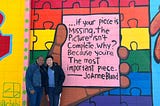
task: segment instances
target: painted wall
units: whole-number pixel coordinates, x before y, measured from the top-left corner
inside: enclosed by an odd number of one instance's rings
[[[22,98],[23,92],[22,94],[23,88],[22,90],[23,83],[23,79],[24,61],[24,19],[25,7],[24,3],[26,3],[22,0],[12,0],[14,1],[8,0],[1,0],[0,7],[0,106],[22,106]]]
[[[38,55],[42,55],[45,57],[48,55],[53,55],[56,62],[60,64],[64,70],[66,77],[61,98],[61,106],[72,106],[76,105],[81,106],[89,106],[93,105],[100,106],[107,106],[105,105],[114,106],[159,106],[159,95],[160,93],[158,89],[160,84],[159,77],[159,49],[157,45],[159,45],[159,31],[160,19],[159,11],[160,2],[157,0],[112,0],[38,0],[40,1],[31,0],[12,2],[14,1],[5,0],[0,5],[0,67],[0,106],[7,106],[12,103],[16,106],[26,106],[27,100],[24,82],[25,71],[28,65],[34,62]],[[43,105],[46,99],[42,99]],[[14,4],[9,5],[10,1]]]

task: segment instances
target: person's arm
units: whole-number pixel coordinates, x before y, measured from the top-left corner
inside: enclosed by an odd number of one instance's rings
[[[49,81],[48,72],[48,67],[44,65],[43,66],[44,73],[45,75],[44,74],[45,78],[44,81],[45,79],[45,83],[44,87],[46,100],[49,101],[48,90],[48,79]]]
[[[30,91],[31,93],[35,93],[33,91],[34,89],[32,85],[32,80],[31,82],[32,78],[32,68],[29,66],[26,72],[25,80],[26,82],[26,89]]]
[[[44,80],[43,78],[44,81],[44,85],[45,93],[47,96],[48,92],[48,81],[49,79],[48,74],[48,70],[47,72],[48,68],[48,67],[44,65],[41,67],[44,72],[43,71]]]
[[[59,84],[60,83],[62,86],[63,84],[63,83],[65,79],[65,75],[63,69],[62,70],[61,66],[59,66],[60,78]]]

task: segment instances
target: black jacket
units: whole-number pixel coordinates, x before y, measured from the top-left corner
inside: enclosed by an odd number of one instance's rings
[[[61,68],[62,67],[57,64],[57,63],[53,63],[53,66],[51,67],[52,70],[54,70],[54,77],[55,77],[55,92],[56,94],[60,94],[62,92],[62,86],[63,86],[63,83],[65,79],[65,75],[63,69]],[[46,71],[47,71],[47,73],[48,73],[48,66],[46,66]],[[46,93],[48,93],[48,89],[46,88]],[[49,84],[47,84],[47,87]],[[48,74],[47,74],[48,75]]]

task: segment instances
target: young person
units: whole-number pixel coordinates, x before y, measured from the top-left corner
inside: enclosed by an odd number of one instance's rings
[[[56,63],[53,62],[53,59],[55,59],[51,56],[47,56],[46,59],[46,63],[47,67],[46,68],[48,75],[48,82],[47,93],[49,98],[48,98],[50,106],[58,106],[59,104],[60,93],[62,92],[62,86],[65,79],[65,75],[62,68]]]

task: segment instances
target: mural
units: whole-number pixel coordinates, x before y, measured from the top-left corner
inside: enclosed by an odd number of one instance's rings
[[[61,106],[140,106],[159,106],[159,96],[160,92],[158,89],[160,84],[159,77],[159,65],[160,59],[159,50],[160,8],[160,2],[157,0],[104,0],[35,0],[17,1],[11,5],[8,4],[15,1],[4,0],[0,5],[0,87],[0,106],[27,106],[27,98],[24,81],[25,72],[28,65],[34,62],[39,55],[43,55],[45,58],[48,54],[54,56],[56,62],[61,65],[65,72],[66,78],[64,84],[60,102]],[[46,106],[45,96],[42,101],[42,106]]]

